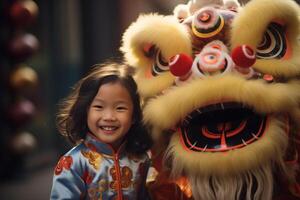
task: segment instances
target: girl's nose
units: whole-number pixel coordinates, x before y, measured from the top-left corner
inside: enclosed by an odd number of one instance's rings
[[[103,114],[103,119],[108,121],[112,121],[116,120],[115,112],[112,110],[105,110]]]

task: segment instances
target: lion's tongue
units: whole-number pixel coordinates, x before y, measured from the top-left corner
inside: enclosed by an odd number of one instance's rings
[[[237,131],[241,127],[244,122],[245,124],[245,120],[237,120],[239,121],[231,122],[219,122],[211,123],[206,125],[202,125],[202,130],[207,130],[212,133],[217,134],[225,134],[229,132],[233,132]]]
[[[232,123],[230,122],[221,122],[223,123],[218,123],[216,126],[218,131],[223,133],[231,129],[232,127]]]

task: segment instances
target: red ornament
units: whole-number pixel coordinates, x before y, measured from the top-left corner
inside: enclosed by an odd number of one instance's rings
[[[11,106],[8,111],[8,117],[12,122],[14,124],[18,126],[19,125],[26,123],[31,120],[35,113],[35,107],[31,101],[27,100],[23,100],[21,101],[20,101]]]
[[[16,1],[15,4],[14,2],[10,8],[9,16],[12,22],[17,26],[26,27],[34,23],[38,14],[38,10],[39,10],[37,5],[34,1],[30,0],[25,0],[21,1]]]
[[[232,59],[236,65],[240,67],[244,67],[246,68],[250,67],[255,63],[256,59],[255,53],[253,49],[250,47],[246,45],[240,45],[242,46],[238,46],[232,50],[231,55]]]
[[[169,64],[170,70],[173,75],[179,77],[181,77],[187,74],[190,70],[192,66],[193,60],[190,56],[182,53],[180,54],[178,54],[171,58]]]
[[[10,83],[11,87],[17,90],[24,90],[31,89],[36,87],[38,83],[38,76],[36,72],[31,68],[27,66],[22,64],[22,65],[17,66],[16,69],[13,70],[10,76]]]
[[[23,154],[27,154],[34,150],[34,149],[37,145],[37,143],[36,139],[31,133],[27,132],[18,132],[20,133],[16,133],[11,139],[10,143],[10,147],[13,153],[20,155]]]
[[[24,34],[20,34],[11,39],[9,43],[8,44],[8,51],[11,56],[15,59],[20,62],[25,60],[31,56],[35,53],[36,53],[39,47],[39,42],[37,38],[33,35],[28,33]]]

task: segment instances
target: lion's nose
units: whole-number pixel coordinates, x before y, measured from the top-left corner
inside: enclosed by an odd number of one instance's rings
[[[209,75],[217,73],[220,73],[224,71],[227,65],[227,62],[224,54],[220,50],[212,48],[208,48],[204,50],[198,55],[198,62],[196,63],[197,67],[198,70],[203,74]]]
[[[207,47],[202,50],[195,58],[192,67],[192,72],[195,76],[199,77],[212,76],[226,73],[232,71],[233,65],[233,63],[229,55],[224,51],[220,49],[212,47]]]
[[[225,73],[231,71],[233,67],[233,63],[230,57],[226,52],[214,47],[207,47],[202,50],[200,54],[196,55],[194,59],[188,55],[184,54],[178,54],[172,57],[169,62],[169,66],[170,72],[178,79],[175,79],[181,82],[190,79],[190,78],[212,76]]]
[[[228,50],[221,45],[216,42],[211,44],[204,47],[200,53],[196,55],[194,59],[188,55],[182,53],[174,56],[170,59],[169,66],[170,71],[173,75],[177,77],[176,84],[196,77],[203,78],[210,76],[220,75],[230,73],[234,71],[237,72],[247,78],[251,78],[253,75],[253,70],[251,67],[255,62],[255,54],[253,50],[249,47],[245,45],[236,47],[231,53],[232,57],[228,54]]]

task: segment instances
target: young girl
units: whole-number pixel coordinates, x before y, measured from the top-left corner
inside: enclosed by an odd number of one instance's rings
[[[150,163],[146,151],[150,148],[151,140],[141,122],[142,117],[139,97],[136,84],[131,76],[131,69],[127,66],[113,63],[109,63],[104,65],[96,65],[92,71],[78,82],[70,95],[64,100],[57,118],[58,126],[59,131],[73,143],[78,145],[61,157],[55,169],[55,171],[50,199],[87,199],[120,200],[147,199],[145,187],[145,180]]]

